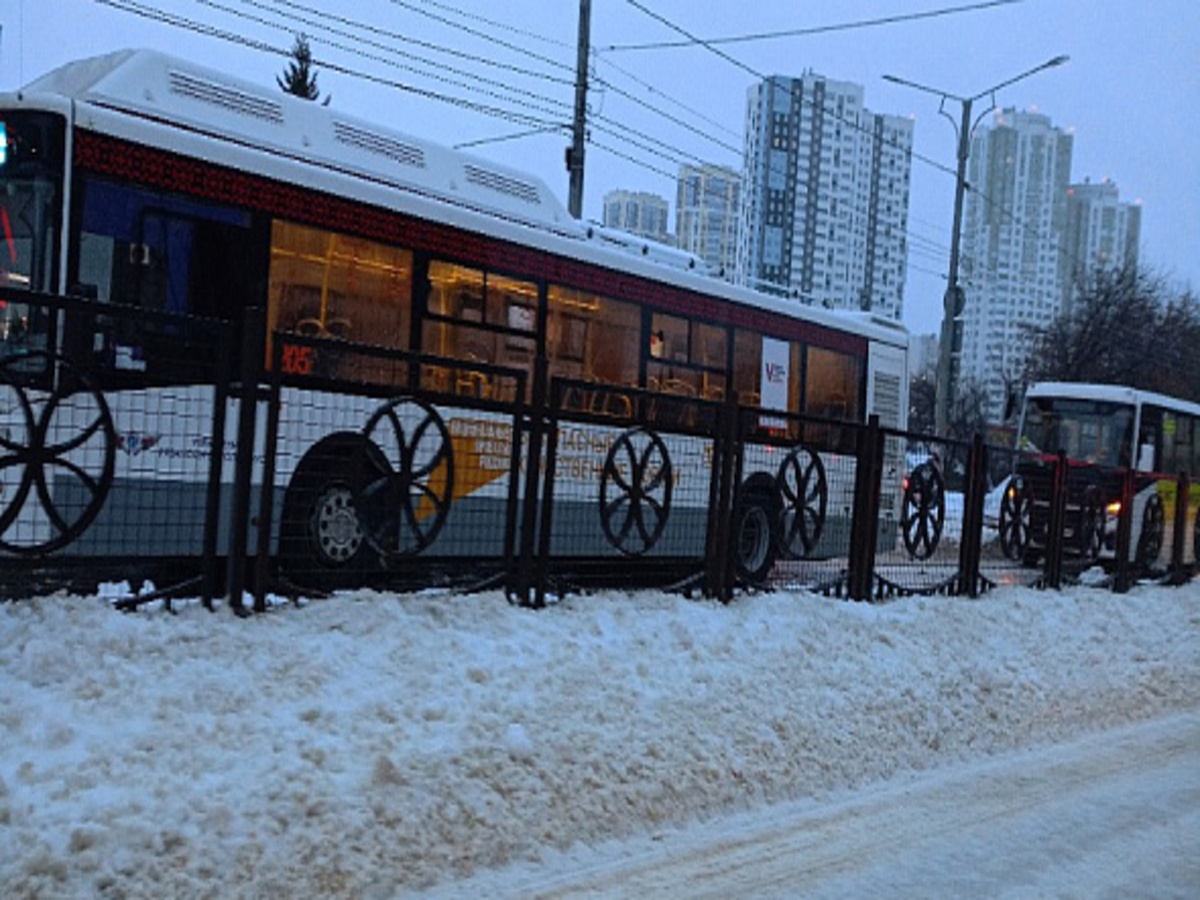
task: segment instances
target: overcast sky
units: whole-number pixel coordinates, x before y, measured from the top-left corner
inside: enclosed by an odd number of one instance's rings
[[[915,152],[910,210],[910,268],[903,320],[914,332],[935,332],[940,321],[953,201],[955,136],[935,97],[883,81],[887,73],[963,96],[976,95],[1061,53],[1071,61],[1000,90],[995,98],[1000,107],[1035,108],[1075,135],[1072,180],[1114,180],[1123,199],[1143,204],[1142,258],[1180,285],[1200,289],[1200,4],[1194,0],[1023,0],[922,18],[915,15],[985,5],[986,0],[866,0],[824,5],[775,2],[698,3],[693,0],[592,0],[592,142],[587,149],[584,216],[599,219],[603,194],[614,188],[649,190],[674,201],[674,176],[681,160],[701,160],[739,167],[746,91],[758,75],[800,75],[806,70],[863,85],[868,109],[915,118]],[[282,56],[229,39],[229,35],[285,52],[296,30],[310,35],[322,89],[339,109],[449,144],[466,144],[570,122],[579,10],[574,0],[343,0],[335,5],[317,0],[0,0],[0,89],[14,89],[67,60],[133,46],[153,47],[270,84],[286,63]],[[472,152],[539,173],[566,203],[565,128],[473,146]],[[696,37],[708,39],[790,30],[810,33],[785,38],[717,45],[735,63],[702,46],[663,47],[682,38],[667,22]],[[865,27],[827,28],[879,19],[897,20]],[[976,112],[986,111],[991,96],[975,101]],[[961,106],[954,100],[947,107],[957,122]]]

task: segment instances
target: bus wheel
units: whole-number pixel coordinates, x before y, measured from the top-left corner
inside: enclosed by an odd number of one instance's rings
[[[753,585],[764,584],[775,563],[777,542],[772,523],[779,521],[780,503],[773,488],[750,480],[744,488],[735,506],[732,544],[737,574],[740,580]]]
[[[286,491],[280,528],[279,557],[282,570],[295,584],[324,591],[359,587],[364,585],[370,573],[380,568],[378,555],[368,542],[360,521],[358,508],[362,494],[373,484],[390,476],[390,466],[374,443],[358,434],[336,434],[319,441],[301,460]]]
[[[1157,561],[1163,545],[1165,522],[1164,506],[1160,496],[1154,494],[1149,499],[1144,509],[1141,533],[1139,538],[1136,557],[1137,564],[1141,567],[1148,567]]]

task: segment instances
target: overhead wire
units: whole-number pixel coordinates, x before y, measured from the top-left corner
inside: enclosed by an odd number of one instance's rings
[[[568,115],[570,106],[560,102],[557,109],[546,106],[556,102],[535,92],[515,87],[450,66],[441,66],[442,70],[457,77],[430,71],[364,51],[360,46],[347,45],[326,38],[322,41],[328,46],[353,55],[499,100],[515,103],[546,115]],[[362,45],[417,60],[427,66],[437,66],[435,62],[387,46],[371,39],[328,26],[322,26],[312,20],[287,15],[286,18],[305,24],[324,28],[327,33],[355,41]],[[199,4],[260,25],[289,32],[294,30],[287,25],[245,12],[215,0],[195,0]],[[243,4],[260,9],[264,6],[256,0],[237,0]],[[462,78],[472,79],[485,87],[479,87]]]
[[[481,56],[405,35],[379,26],[355,20],[300,3],[295,0],[266,0],[271,4],[297,10],[383,37],[461,59],[469,60],[484,66],[531,78],[543,80],[573,88],[575,78],[555,75],[489,59]],[[267,5],[261,0],[238,0],[246,5],[263,8]]]
[[[558,123],[534,117],[530,115],[462,98],[350,68],[325,59],[313,60],[325,69],[390,88],[404,91],[419,97],[444,103],[467,110],[531,127],[551,126]],[[253,40],[237,33],[155,8],[134,0],[94,0],[99,4],[165,24],[253,49],[286,58],[291,56],[291,50],[275,46],[263,41]]]
[[[705,46],[723,45],[764,41],[815,35],[911,22],[1020,3],[1025,0],[981,0],[981,2],[914,13],[900,14],[828,25],[724,37],[708,38],[703,41]],[[682,41],[666,41],[635,44],[611,45],[604,50],[612,52],[635,51],[682,48],[693,46],[698,40],[691,39]]]

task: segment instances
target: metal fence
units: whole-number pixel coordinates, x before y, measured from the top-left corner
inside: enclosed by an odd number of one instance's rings
[[[727,600],[744,588],[801,587],[860,601],[923,593],[976,595],[998,584],[1060,585],[1086,576],[1125,590],[1139,577],[1180,584],[1194,574],[1200,549],[1199,492],[1186,478],[1091,466],[974,442],[960,442],[738,404],[735,396],[706,398],[550,376],[545,359],[523,370],[267,330],[257,310],[241,324],[242,343],[232,347],[229,325],[116,305],[6,292],[0,349],[0,579],[10,598],[115,579],[155,581],[157,592],[128,597],[126,606],[175,595],[227,596],[235,607],[264,607],[267,592],[295,595],[369,586],[383,589],[503,587],[514,602],[540,606],[556,595],[600,585],[660,586]]]
[[[97,582],[97,578],[137,576],[174,583],[210,595],[218,589],[218,547],[228,542],[230,487],[222,477],[222,465],[234,455],[236,433],[227,428],[229,346],[227,324],[111,305],[8,292],[0,309],[0,517],[0,580],[9,596]]]

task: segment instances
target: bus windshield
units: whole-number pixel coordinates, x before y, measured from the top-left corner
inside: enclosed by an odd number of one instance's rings
[[[1071,459],[1100,465],[1129,466],[1134,410],[1131,405],[1112,402],[1059,397],[1035,397],[1027,399],[1018,446],[1024,451],[1053,454],[1062,450]]]
[[[0,287],[49,292],[55,288],[57,274],[57,249],[62,217],[65,122],[61,116],[47,113],[0,112]]]

